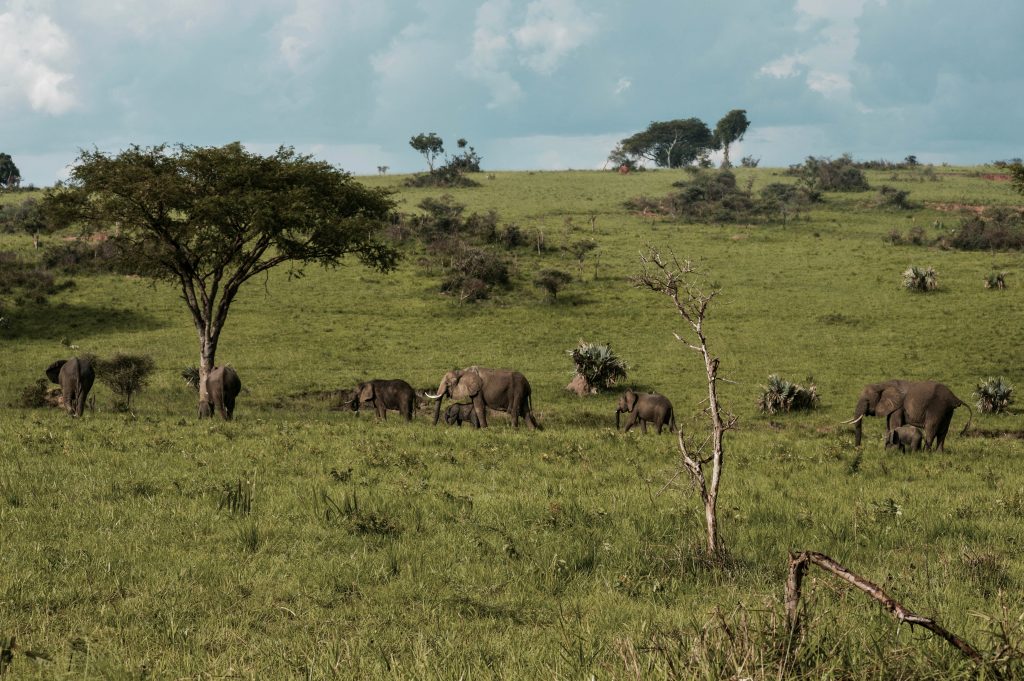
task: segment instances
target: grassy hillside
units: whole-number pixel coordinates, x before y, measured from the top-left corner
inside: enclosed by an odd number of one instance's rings
[[[1019,253],[967,253],[885,243],[889,230],[921,226],[930,237],[959,224],[957,206],[1020,205],[1021,197],[982,168],[938,168],[935,181],[911,171],[868,172],[869,182],[911,191],[912,211],[874,208],[875,193],[835,193],[787,225],[694,225],[628,213],[625,199],[667,194],[679,173],[499,173],[479,176],[482,187],[449,191],[469,211],[494,211],[550,249],[515,253],[515,287],[481,303],[462,305],[439,293],[439,280],[409,255],[395,274],[377,275],[354,264],[292,278],[284,268],[242,289],[221,341],[217,360],[235,366],[245,386],[232,423],[195,420],[195,397],[178,377],[182,368],[198,363],[198,346],[187,310],[172,287],[131,277],[86,276],[43,308],[22,311],[0,334],[3,359],[0,393],[0,642],[15,635],[14,678],[367,678],[599,678],[720,677],[969,678],[974,669],[945,646],[899,627],[858,595],[816,576],[808,585],[810,623],[795,653],[782,655],[781,599],[788,549],[825,551],[986,650],[996,649],[991,617],[1015,625],[1022,611],[1024,475],[1018,463],[1024,441],[1011,434],[1024,430],[1021,414],[974,416],[972,436],[957,436],[968,415],[958,409],[944,453],[891,454],[881,448],[882,424],[869,418],[861,452],[846,425],[861,385],[893,377],[939,379],[967,402],[977,381],[996,374],[1018,383],[1024,375],[1022,257]],[[610,343],[630,364],[630,383],[669,395],[684,430],[702,428],[703,366],[671,336],[682,328],[668,300],[628,285],[648,244],[700,261],[722,290],[707,325],[712,348],[722,359],[722,400],[741,420],[728,439],[720,523],[731,557],[723,570],[703,562],[700,502],[677,471],[673,438],[614,431],[615,393],[581,400],[563,391],[573,368],[566,353],[580,338]],[[434,389],[445,370],[472,364],[517,368],[530,379],[542,432],[514,431],[500,414],[486,432],[432,426],[423,411],[412,424],[356,417],[303,394],[352,386],[361,378],[401,378]],[[51,361],[75,353],[151,353],[160,367],[130,416],[113,411],[110,391],[97,383],[96,408],[77,423],[54,411],[9,408]],[[759,416],[754,402],[771,372],[799,381],[812,375],[822,395],[822,407],[809,415]],[[600,253],[551,305],[531,282],[544,266],[577,273],[574,259],[558,248],[584,238],[596,239]],[[925,296],[902,291],[900,273],[910,264],[934,266],[941,289]],[[401,177],[372,177],[366,184],[396,187],[403,212],[442,191],[400,188]],[[739,185],[793,181],[774,169],[737,170]],[[0,234],[0,247],[33,257],[30,238]],[[1007,291],[985,290],[982,279],[993,269],[1009,272]],[[251,513],[229,509],[239,481],[252,493]]]

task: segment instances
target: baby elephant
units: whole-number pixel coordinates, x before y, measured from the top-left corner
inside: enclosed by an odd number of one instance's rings
[[[909,425],[905,425],[892,430],[887,434],[885,448],[897,447],[902,452],[906,452],[908,448],[911,450],[918,450],[922,449],[923,434],[922,430],[915,426]]]
[[[386,410],[397,410],[408,421],[412,421],[415,402],[415,392],[409,383],[400,379],[385,380],[380,378],[360,383],[355,390],[349,407],[358,414],[360,406],[372,406],[378,418],[386,420]]]
[[[447,424],[461,426],[463,422],[467,422],[476,428],[480,427],[479,421],[472,403],[460,404],[455,403],[449,406],[445,412],[444,419]]]
[[[207,400],[200,402],[199,411],[200,418],[213,417],[215,410],[226,420],[232,420],[235,400],[241,389],[241,383],[237,372],[230,366],[213,367],[206,378]]]
[[[646,433],[646,428],[648,421],[657,427],[657,433],[661,434],[663,426],[668,425],[670,432],[675,432],[676,426],[672,404],[665,396],[655,393],[638,393],[628,388],[620,398],[616,412],[616,429],[619,429],[620,413],[628,413],[629,417],[625,426],[626,433],[639,422],[641,426],[642,432]]]

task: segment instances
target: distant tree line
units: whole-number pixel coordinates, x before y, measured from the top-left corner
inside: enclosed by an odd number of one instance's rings
[[[723,150],[722,168],[731,167],[729,152],[731,145],[742,139],[750,124],[744,109],[734,109],[721,118],[713,131],[701,120],[695,117],[665,121],[654,121],[645,129],[620,141],[607,158],[616,166],[624,166],[630,169],[640,168],[647,161],[658,167],[679,168],[697,164],[703,167],[711,167],[710,154],[714,151]]]

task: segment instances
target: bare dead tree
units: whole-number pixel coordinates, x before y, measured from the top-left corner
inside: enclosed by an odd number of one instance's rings
[[[797,554],[790,553],[785,599],[785,607],[791,635],[795,638],[800,626],[799,602],[801,597],[802,582],[808,568],[812,564],[854,586],[882,605],[898,622],[921,627],[935,634],[957,649],[960,653],[981,665],[985,664],[984,659],[977,649],[960,637],[942,627],[932,619],[916,614],[894,599],[879,586],[851,571],[825,554],[811,551],[804,551]],[[994,667],[988,670],[997,678],[1003,677]]]
[[[705,331],[705,323],[709,306],[719,291],[708,283],[703,273],[690,260],[680,261],[671,253],[666,259],[654,247],[648,247],[648,254],[641,254],[642,272],[630,279],[635,286],[666,295],[671,299],[678,313],[689,327],[687,334],[673,333],[675,339],[700,355],[704,362],[708,391],[707,406],[704,412],[708,419],[709,433],[698,446],[689,445],[680,428],[677,434],[683,468],[687,471],[703,502],[707,534],[706,552],[711,557],[720,558],[723,547],[719,536],[717,517],[717,502],[724,461],[724,434],[735,427],[738,418],[731,413],[723,414],[717,391],[719,359],[710,352]],[[704,469],[711,466],[709,483]]]

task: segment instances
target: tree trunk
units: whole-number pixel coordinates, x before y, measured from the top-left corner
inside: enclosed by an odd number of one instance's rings
[[[731,166],[730,158],[729,153],[729,144],[725,143],[723,145],[723,160],[720,168],[730,168]]]
[[[201,330],[199,335],[200,349],[199,380],[199,406],[201,411],[204,402],[208,404],[207,378],[209,374],[215,366],[216,340],[211,338]]]

